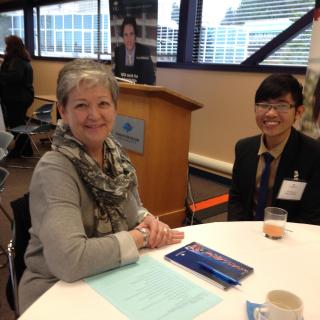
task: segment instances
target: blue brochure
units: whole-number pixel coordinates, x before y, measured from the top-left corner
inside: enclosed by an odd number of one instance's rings
[[[193,242],[185,246],[166,255],[165,254],[165,259],[182,267],[188,270],[223,289],[227,289],[235,285],[240,285],[240,280],[241,280],[253,272],[253,268],[218,252],[210,248],[204,246],[196,242]]]

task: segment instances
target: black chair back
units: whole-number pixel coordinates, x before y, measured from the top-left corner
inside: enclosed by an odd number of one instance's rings
[[[10,203],[13,211],[14,222],[12,227],[13,231],[13,235],[12,244],[14,253],[13,262],[13,270],[14,274],[10,274],[9,277],[6,290],[7,299],[9,304],[12,309],[17,312],[16,307],[18,305],[18,301],[15,301],[17,294],[17,287],[14,287],[19,284],[21,278],[24,271],[26,267],[24,260],[24,256],[30,237],[29,230],[31,226],[31,220],[29,208],[29,192],[22,197],[15,200]],[[16,281],[12,281],[13,278]]]

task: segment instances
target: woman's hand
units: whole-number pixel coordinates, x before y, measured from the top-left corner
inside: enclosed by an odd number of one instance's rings
[[[170,229],[168,225],[160,221],[152,215],[147,215],[144,219],[139,225],[139,226],[147,228],[150,230],[149,247],[152,248],[159,248],[166,245],[173,244],[181,242],[184,237],[184,232],[179,231]]]

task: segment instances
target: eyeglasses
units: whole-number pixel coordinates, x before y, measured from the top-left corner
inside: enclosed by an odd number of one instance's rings
[[[256,111],[265,112],[269,111],[269,110],[273,109],[277,112],[281,113],[285,113],[289,111],[292,108],[296,106],[294,104],[284,103],[275,103],[275,104],[263,102],[261,103],[256,103],[255,105]]]

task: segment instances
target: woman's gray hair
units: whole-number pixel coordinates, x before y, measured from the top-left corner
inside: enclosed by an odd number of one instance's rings
[[[66,106],[70,92],[75,88],[78,88],[80,84],[84,84],[90,87],[93,87],[97,85],[102,85],[110,90],[113,102],[116,107],[119,93],[119,87],[117,81],[108,68],[105,64],[93,60],[87,59],[76,59],[66,64],[61,70],[58,75],[56,95],[58,101],[63,107]]]

